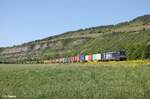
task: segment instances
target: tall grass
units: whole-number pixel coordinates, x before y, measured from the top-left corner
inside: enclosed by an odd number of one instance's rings
[[[139,64],[139,66],[129,66],[132,64],[126,63],[123,64],[119,62],[109,63],[107,63],[103,62],[105,63],[95,64],[76,64],[64,65],[60,64],[56,65],[0,65],[0,94],[1,98],[4,98],[4,96],[13,95],[11,96],[16,96],[16,99],[149,99],[150,97],[150,69],[149,65],[143,65]]]

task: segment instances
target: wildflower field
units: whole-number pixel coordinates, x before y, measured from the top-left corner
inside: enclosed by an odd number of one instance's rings
[[[9,98],[18,99],[150,99],[150,61],[136,60],[137,61],[109,62],[104,62],[96,63],[98,62],[79,64],[24,64],[0,64],[0,99],[11,99]]]

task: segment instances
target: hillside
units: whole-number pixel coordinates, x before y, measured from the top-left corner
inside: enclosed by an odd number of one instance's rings
[[[73,31],[67,32],[63,34],[50,37],[41,40],[37,40],[32,42],[25,43],[21,45],[11,47],[1,48],[0,49],[0,62],[11,63],[21,63],[29,61],[36,62],[41,62],[42,60],[60,57],[70,56],[79,54],[82,51],[86,54],[102,52],[109,51],[118,50],[122,50],[126,51],[128,59],[134,59],[149,58],[150,56],[150,15],[145,15],[136,18],[128,22],[125,22],[114,25],[102,26],[95,27],[77,30],[78,31]],[[86,52],[82,50],[87,49]]]

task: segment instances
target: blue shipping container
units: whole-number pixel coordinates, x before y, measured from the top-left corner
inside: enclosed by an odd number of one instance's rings
[[[85,60],[85,55],[80,55],[80,62],[84,62]]]

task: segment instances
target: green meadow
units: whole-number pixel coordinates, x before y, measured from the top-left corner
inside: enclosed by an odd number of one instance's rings
[[[136,63],[126,62],[102,62],[104,63],[74,64],[0,64],[0,99],[11,99],[9,98],[18,99],[150,99],[150,64],[145,64],[140,62]]]

